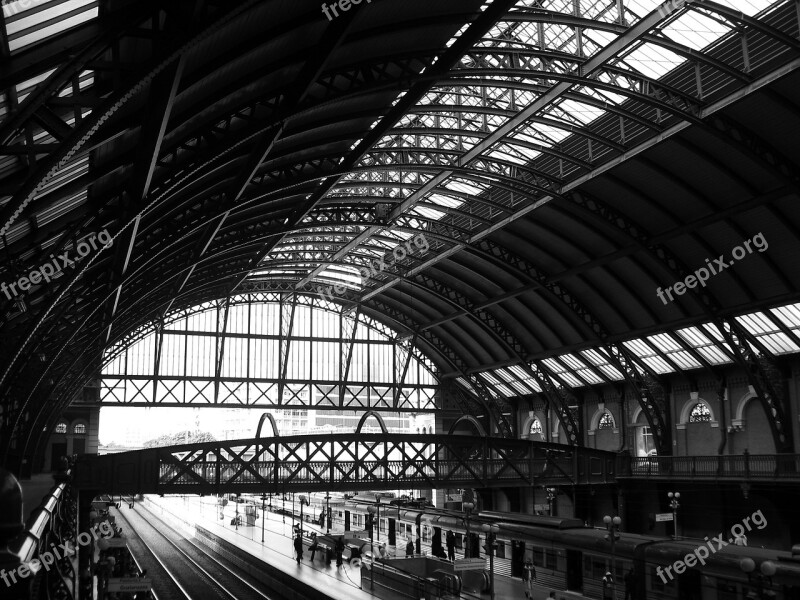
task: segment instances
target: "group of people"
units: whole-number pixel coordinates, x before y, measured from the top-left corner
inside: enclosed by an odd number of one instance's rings
[[[297,565],[300,565],[303,558],[303,541],[301,532],[297,528],[293,543],[296,556]],[[343,566],[343,560],[344,544],[343,539],[340,537],[335,540],[334,553],[336,557],[336,564],[338,569]],[[308,549],[311,553],[310,562],[314,561],[316,553],[319,548],[316,532],[311,532],[311,542]],[[331,563],[331,555],[327,548],[320,550],[326,552],[325,558],[328,565]]]

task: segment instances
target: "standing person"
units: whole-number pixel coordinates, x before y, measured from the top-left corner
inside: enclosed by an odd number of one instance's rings
[[[454,562],[455,558],[455,535],[452,530],[448,530],[446,537],[446,545],[447,549],[448,559],[449,560]]]
[[[337,569],[343,566],[343,559],[344,543],[342,538],[337,538],[335,545],[335,549],[337,564]]]
[[[635,595],[636,581],[636,577],[635,572],[633,567],[631,567],[624,577],[625,591],[624,600],[634,600]]]
[[[412,540],[409,536],[408,542],[406,546],[406,557],[412,557],[414,553],[414,545]]]
[[[531,559],[528,559],[525,564],[523,572],[523,580],[525,584],[525,594],[528,599],[533,600],[532,585],[536,578],[536,571]]]
[[[311,556],[310,561],[313,563],[318,546],[317,543],[317,536],[316,532],[311,532],[311,542],[309,548],[311,552]]]
[[[602,596],[603,600],[615,600],[613,594],[613,584],[614,584],[612,575],[610,571],[607,571],[605,575],[602,579]]]
[[[299,565],[301,561],[303,553],[303,549],[302,538],[298,532],[294,540],[294,548],[296,552],[297,556],[296,555],[297,564]]]

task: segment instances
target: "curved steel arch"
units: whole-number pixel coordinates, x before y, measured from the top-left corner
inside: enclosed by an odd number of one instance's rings
[[[360,434],[364,425],[366,421],[369,417],[374,417],[378,421],[380,429],[385,434],[389,434],[388,429],[382,416],[378,412],[371,410],[364,413],[360,419],[356,427],[355,432],[356,434]]]
[[[280,433],[274,416],[271,413],[263,412],[259,420],[256,432],[255,439],[261,439],[261,432],[265,421],[269,422],[271,426],[273,434],[273,437],[279,437]]]

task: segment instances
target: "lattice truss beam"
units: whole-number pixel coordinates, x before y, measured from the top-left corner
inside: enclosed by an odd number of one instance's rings
[[[143,493],[200,493],[208,490],[227,491],[268,491],[386,489],[400,482],[406,487],[421,488],[465,487],[483,488],[504,486],[573,485],[609,482],[614,475],[614,453],[584,448],[564,450],[563,446],[532,441],[456,435],[334,434],[321,439],[317,436],[298,436],[185,445],[100,457],[84,457],[76,468],[73,483],[78,489],[100,484],[108,492],[134,491],[128,486],[138,486],[135,491]],[[130,479],[120,473],[137,475]]]
[[[434,366],[422,355],[413,338],[403,338],[387,327],[361,314],[345,314],[341,308],[323,300],[299,294],[247,294],[203,305],[191,310],[179,310],[131,335],[111,348],[105,356],[101,395],[102,402],[138,405],[217,405],[361,410],[428,411],[435,409],[439,390]],[[210,347],[194,348],[202,350],[199,356],[191,355],[192,339],[204,331]],[[151,365],[143,364],[139,357],[143,354],[153,357]],[[275,324],[275,331],[263,330],[262,321]],[[216,357],[213,365],[204,365],[208,355]],[[241,331],[247,321],[253,329],[249,333]],[[258,308],[263,301],[271,304],[266,308]],[[258,363],[275,363],[274,369]],[[340,360],[330,353],[340,352]],[[164,356],[165,343],[169,356]]]

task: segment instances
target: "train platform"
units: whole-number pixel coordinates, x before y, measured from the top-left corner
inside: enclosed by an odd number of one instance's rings
[[[335,562],[329,567],[318,561],[311,565],[307,551],[299,567],[293,554],[292,533],[293,522],[292,517],[269,512],[263,524],[264,543],[262,543],[262,523],[260,518],[253,525],[241,525],[237,527],[231,524],[236,515],[236,506],[230,502],[223,510],[223,519],[219,518],[219,508],[214,497],[148,497],[145,501],[145,507],[163,518],[182,523],[189,534],[193,528],[201,527],[215,536],[327,595],[332,598],[352,600],[375,598],[369,591],[362,590],[360,569],[347,563],[340,569],[336,569]],[[525,599],[525,589],[523,581],[500,575],[495,575],[496,598],[504,600]],[[533,600],[547,600],[551,591],[556,592],[556,600],[589,600],[582,595],[553,589],[533,584]],[[466,600],[486,600],[490,597],[488,593],[472,593],[464,591],[460,596]],[[325,532],[312,523],[304,522],[304,531]],[[395,600],[408,599],[398,594]],[[241,519],[245,523],[245,515],[240,511]]]

